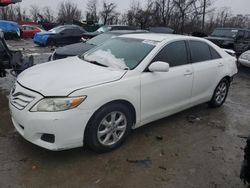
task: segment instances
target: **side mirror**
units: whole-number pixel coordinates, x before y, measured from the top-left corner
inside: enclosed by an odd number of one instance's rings
[[[0,39],[3,39],[4,37],[4,33],[1,29],[0,31]]]
[[[169,64],[170,63],[158,61],[157,62],[153,62],[149,67],[148,70],[151,72],[169,72],[170,67]]]

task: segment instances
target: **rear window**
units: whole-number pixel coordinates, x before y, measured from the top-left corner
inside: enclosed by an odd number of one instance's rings
[[[210,48],[212,59],[220,59],[221,57],[219,54],[214,48],[210,47]]]

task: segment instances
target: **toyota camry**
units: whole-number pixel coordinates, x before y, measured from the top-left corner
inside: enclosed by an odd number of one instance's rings
[[[116,37],[89,51],[82,55],[38,65],[28,69],[19,75],[10,95],[9,105],[13,123],[17,131],[27,140],[34,144],[50,150],[63,150],[78,147],[85,145],[96,152],[106,152],[111,151],[120,146],[130,134],[131,130],[202,103],[207,103],[212,107],[221,107],[226,100],[230,85],[234,76],[237,72],[236,59],[214,44],[205,39],[178,35],[156,34],[130,34]]]

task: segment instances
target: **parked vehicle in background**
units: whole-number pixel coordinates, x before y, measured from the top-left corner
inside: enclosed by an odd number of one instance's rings
[[[136,27],[129,26],[123,25],[107,25],[100,27],[97,31],[93,32],[88,32],[84,33],[83,38],[88,39],[90,39],[103,33],[111,31],[120,30],[137,30]]]
[[[33,38],[35,34],[39,32],[41,32],[45,31],[37,26],[27,25],[21,25],[22,33],[23,38]]]
[[[233,28],[218,28],[214,30],[214,32],[210,35],[212,36],[206,37],[206,38],[222,48],[231,49],[235,51],[237,56],[248,50],[250,50],[250,30],[245,29]]]
[[[250,67],[250,50],[248,51],[247,51],[240,55],[239,59],[238,60],[239,64],[247,67]]]
[[[31,56],[23,56],[22,52],[20,50],[16,50],[10,49],[6,42],[4,38],[4,34],[0,29],[0,77],[5,77],[6,75],[6,69],[11,69],[11,73],[16,76],[17,75],[21,73],[24,70],[32,66],[33,66],[33,57]]]
[[[17,3],[22,2],[22,0],[0,0],[0,7],[6,6]]]
[[[97,152],[108,152],[118,147],[125,141],[131,130],[146,124],[199,104],[207,102],[213,107],[220,107],[226,100],[231,81],[237,72],[236,59],[214,44],[204,39],[178,35],[154,34],[131,34],[115,37],[82,55],[35,66],[25,71],[18,77],[10,96],[10,110],[13,123],[17,131],[26,139],[36,145],[52,150],[62,150],[86,145]]]
[[[168,27],[153,27],[149,29],[149,32],[156,33],[161,33],[170,34],[174,34],[174,30]]]
[[[105,42],[114,37],[116,37],[125,34],[140,33],[144,33],[148,31],[142,31],[124,30],[118,30],[116,31],[112,31],[104,33],[84,42],[80,42],[75,44],[68,45],[57,49],[53,52],[52,56],[50,56],[49,60],[55,60],[64,58],[72,56],[80,55],[97,46]]]
[[[22,36],[22,32],[20,27],[16,22],[10,21],[0,20],[0,28],[4,33],[4,35],[5,39],[9,39],[20,38]]]
[[[42,46],[52,45],[51,46],[65,45],[79,42],[86,31],[82,28],[80,26],[72,25],[62,25],[64,26],[59,26],[52,29],[47,32],[42,32],[36,33],[33,39],[34,43],[39,45]]]

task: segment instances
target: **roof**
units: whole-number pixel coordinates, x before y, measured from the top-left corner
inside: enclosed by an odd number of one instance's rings
[[[226,30],[245,30],[250,31],[249,29],[243,28],[217,28],[215,29]]]
[[[151,40],[155,41],[160,42],[164,40],[177,39],[198,39],[195,37],[186,36],[182,35],[168,34],[149,33],[144,33],[140,34],[133,34],[123,35],[119,37],[130,38],[145,40]]]

